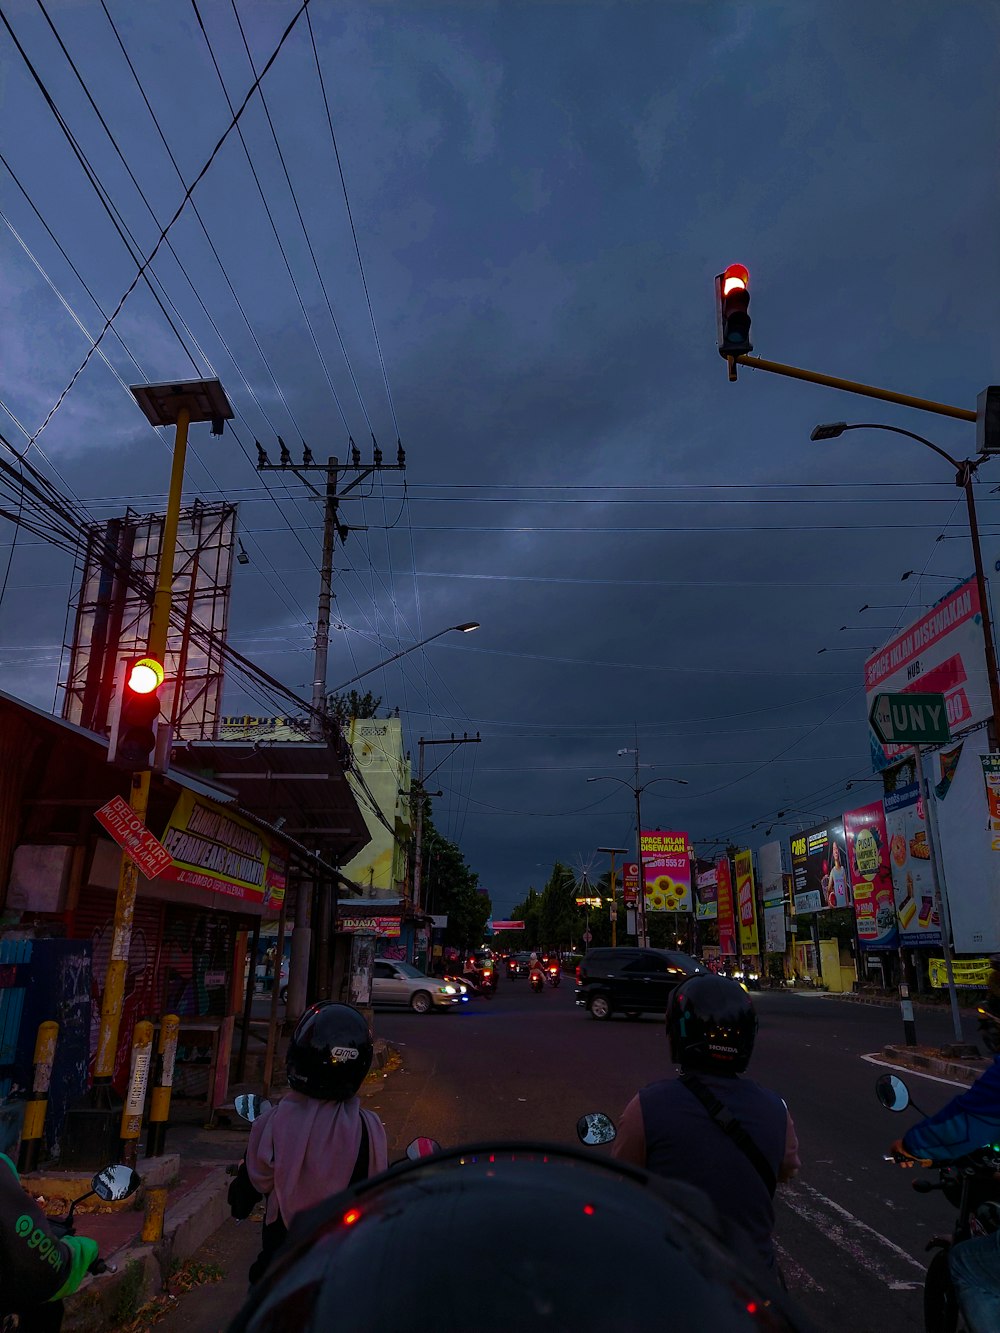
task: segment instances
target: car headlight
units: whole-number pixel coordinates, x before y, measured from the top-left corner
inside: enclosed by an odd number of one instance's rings
[[[443,994],[449,994],[453,995],[459,992],[455,986],[446,985],[439,988],[439,992]]]

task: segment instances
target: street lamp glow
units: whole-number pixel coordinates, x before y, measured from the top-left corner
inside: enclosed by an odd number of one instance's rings
[[[327,694],[338,693],[355,682],[408,654],[451,632],[469,633],[481,627],[479,622],[470,621],[447,627],[403,649],[380,662],[358,673],[353,677],[332,689],[326,690]]]
[[[479,622],[466,622],[449,628],[455,631],[465,633],[475,631],[481,627]]]

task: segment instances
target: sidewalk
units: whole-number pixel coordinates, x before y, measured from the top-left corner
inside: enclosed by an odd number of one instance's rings
[[[992,1064],[992,1057],[958,1055],[947,1045],[940,1048],[924,1046],[911,1046],[890,1044],[883,1047],[882,1053],[884,1060],[901,1067],[970,1085]]]
[[[97,1333],[129,1320],[140,1307],[162,1292],[173,1267],[193,1255],[229,1216],[227,1196],[230,1179],[225,1169],[243,1157],[250,1128],[234,1111],[218,1115],[219,1128],[181,1124],[169,1128],[164,1157],[150,1159],[140,1156],[136,1167],[145,1184],[168,1186],[162,1241],[150,1245],[141,1241],[145,1189],[117,1211],[87,1212],[85,1204],[77,1213],[77,1234],[89,1236],[98,1241],[101,1257],[118,1271],[86,1279],[82,1287],[65,1301],[64,1333]],[[74,1196],[90,1187],[84,1175],[51,1170],[25,1176],[23,1183],[35,1195],[42,1193],[48,1199]],[[376,1059],[360,1095],[367,1097],[379,1094],[391,1048],[382,1040],[376,1038]],[[233,1098],[241,1091],[255,1091],[251,1086],[233,1087]]]

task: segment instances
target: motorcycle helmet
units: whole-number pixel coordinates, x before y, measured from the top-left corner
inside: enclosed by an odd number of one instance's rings
[[[671,994],[667,1009],[666,1024],[673,1061],[684,1069],[720,1073],[740,1073],[746,1069],[752,1053],[758,1025],[757,1015],[749,995],[736,981],[707,973],[694,976],[679,984]]]
[[[346,1004],[322,1001],[310,1007],[299,1021],[291,1037],[287,1057],[287,1079],[290,1089],[320,1100],[347,1101],[357,1093],[372,1064],[374,1052],[373,1039],[366,1020],[358,1010]]]
[[[642,1333],[669,1328],[672,1333],[803,1333],[806,1328],[737,1224],[723,1222],[703,1192],[595,1153],[554,1145],[497,1143],[450,1150],[393,1168],[295,1218],[287,1239],[230,1327],[230,1333],[324,1333],[340,1326],[358,1333],[423,1333],[430,1326],[455,1329],[473,1322],[478,1333],[505,1333],[538,1325],[557,1333]],[[630,1276],[627,1294],[612,1282],[594,1281],[594,1256],[618,1253],[624,1236],[629,1238]],[[433,1321],[419,1293],[433,1293]]]

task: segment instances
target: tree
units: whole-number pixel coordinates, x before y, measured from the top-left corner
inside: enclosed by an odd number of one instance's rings
[[[347,730],[353,718],[371,719],[375,717],[382,703],[382,697],[375,697],[370,690],[361,695],[355,688],[345,693],[332,693],[327,696],[327,716],[334,719],[342,731]]]

